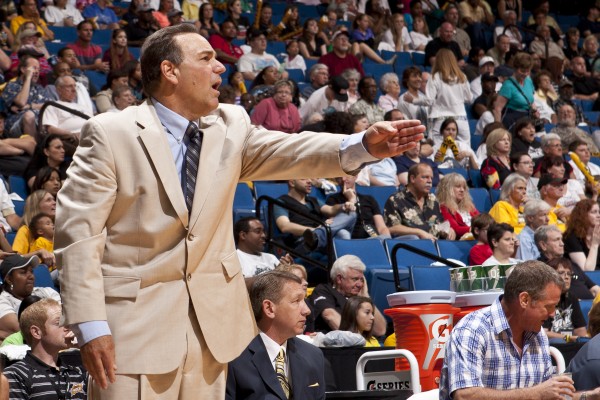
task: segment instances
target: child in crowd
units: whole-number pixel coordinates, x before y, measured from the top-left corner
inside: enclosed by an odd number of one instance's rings
[[[283,62],[285,69],[301,69],[305,74],[307,67],[305,61],[302,55],[299,54],[300,50],[298,42],[296,39],[293,39],[288,42],[286,46],[286,55]]]
[[[496,221],[487,213],[483,213],[473,218],[471,225],[471,230],[473,235],[477,242],[471,249],[469,253],[469,265],[481,265],[486,260],[493,255],[492,250],[488,243],[487,232],[490,225]]]
[[[39,213],[34,216],[29,224],[29,228],[34,240],[32,247],[32,251],[36,251],[42,249],[53,252],[54,223],[51,217],[47,214],[43,213]]]
[[[374,323],[374,306],[372,301],[370,298],[359,296],[355,296],[347,299],[347,301],[342,311],[340,330],[344,331],[348,331],[361,334],[365,338],[366,342],[365,347],[380,347],[378,340],[372,336],[372,331]]]

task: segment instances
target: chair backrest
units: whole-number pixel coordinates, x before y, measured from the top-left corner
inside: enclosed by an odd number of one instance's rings
[[[10,192],[17,193],[24,201],[27,197],[27,186],[26,182],[24,178],[20,176],[10,175],[8,183]]]
[[[398,243],[404,243],[430,253],[439,257],[439,254],[434,242],[428,239],[410,240],[388,239],[385,243],[391,262],[392,260],[392,251],[394,246]],[[406,268],[412,265],[429,265],[435,261],[405,249],[399,249],[396,254],[397,262],[399,269]]]
[[[469,169],[468,171],[471,184],[473,188],[486,188],[486,192],[487,192],[487,188],[485,185],[481,176],[480,170]],[[489,193],[488,196],[489,198]]]
[[[246,183],[238,183],[234,196],[233,205],[233,210],[234,222],[243,217],[255,215],[255,201],[251,190]]]
[[[455,173],[459,174],[465,178],[465,180],[469,181],[469,176],[466,168],[439,168],[439,172],[443,175],[447,175],[451,173]]]
[[[586,271],[585,273],[596,285],[600,285],[600,270],[595,270],[597,271]]]
[[[287,70],[289,79],[295,82],[296,83],[305,81],[305,78],[303,70],[299,69],[285,69]]]
[[[269,196],[273,198],[277,198],[283,195],[288,193],[288,187],[286,183],[262,182],[254,181],[254,189],[257,200],[260,196],[265,195]]]
[[[369,290],[369,295],[378,309],[383,312],[385,309],[389,308],[389,304],[387,300],[387,295],[396,292],[395,284],[392,269],[369,269],[365,272],[365,276]],[[401,287],[410,288],[410,286],[408,270],[403,270],[400,274]]]
[[[441,257],[448,259],[453,259],[458,260],[468,265],[468,258],[470,250],[476,243],[474,240],[464,241],[438,240],[437,243],[439,251]]]
[[[364,186],[356,185],[356,189],[357,193],[361,194],[365,194],[374,197],[380,207],[382,213],[384,208],[385,204],[389,197],[396,193],[399,190],[393,186]]]
[[[494,204],[500,200],[500,190],[498,189],[490,189],[489,191],[492,204]]]
[[[411,285],[413,290],[450,290],[450,277],[449,268],[444,266],[411,266],[409,269]]]
[[[585,319],[586,325],[586,327],[589,322],[589,317],[588,315],[591,309],[593,304],[593,300],[579,300],[579,304],[583,315]]]
[[[469,192],[475,206],[480,213],[487,212],[491,209],[492,204],[490,198],[488,190],[484,188],[469,188]]]
[[[52,279],[51,275],[47,266],[43,264],[41,264],[36,267],[33,270],[35,281],[35,287],[48,287],[57,290]]]
[[[390,269],[391,265],[389,260],[388,255],[382,242],[376,239],[354,239],[350,240],[338,239],[334,239],[334,249],[336,258],[346,255],[355,255],[359,257],[367,267],[369,269]]]

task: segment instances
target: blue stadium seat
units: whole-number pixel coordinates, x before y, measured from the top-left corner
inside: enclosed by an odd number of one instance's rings
[[[234,223],[238,220],[243,217],[255,216],[255,203],[252,192],[248,185],[245,183],[238,183],[234,197],[233,204],[233,213]]]
[[[397,188],[393,186],[364,186],[356,185],[356,189],[357,193],[369,195],[375,198],[377,202],[381,209],[382,214],[386,202],[389,198],[391,196],[397,192]]]
[[[128,47],[129,52],[134,56],[136,60],[139,60],[141,55],[141,48],[139,47]]]
[[[597,165],[600,166],[600,158],[596,157],[592,157],[590,158],[590,162],[592,162],[592,163]]]
[[[450,290],[450,277],[449,268],[444,266],[411,266],[409,269],[410,279],[412,290]]]
[[[596,285],[600,285],[600,270],[597,270],[593,271],[586,271],[585,273]]]
[[[106,85],[107,75],[101,72],[90,70],[88,70],[84,72],[85,74],[89,79],[91,83],[99,89]]]
[[[413,62],[415,65],[424,66],[425,64],[425,54],[423,53],[417,52],[413,52],[412,57]]]
[[[304,72],[300,69],[287,69],[289,79],[295,82],[296,83],[300,82],[304,82],[305,80]]]
[[[270,41],[267,43],[267,47],[266,52],[275,56],[279,55],[277,54],[285,53],[286,51],[284,42],[274,41]]]
[[[299,15],[301,15],[303,20],[310,19],[308,18],[313,18],[319,20],[320,18],[318,7],[317,7],[313,5],[308,5],[296,3],[298,7],[299,13]]]
[[[23,217],[24,213],[25,201],[12,200],[13,203],[15,212],[18,216]]]
[[[584,114],[585,119],[587,119],[592,125],[597,126],[598,124],[598,120],[600,116],[600,112],[596,111],[585,111]]]
[[[545,132],[549,133],[556,125],[555,124],[547,123],[549,124],[545,124],[544,127]]]
[[[439,168],[439,170],[440,174],[447,175],[451,173],[457,173],[462,176],[467,180],[469,179],[469,175],[466,168]]]
[[[378,86],[381,77],[386,73],[393,72],[395,71],[392,65],[371,63],[363,63],[363,67],[365,71],[366,76],[372,76],[375,80]]]
[[[479,135],[471,135],[471,147],[475,153],[478,149],[482,142],[483,137]]]
[[[5,236],[10,246],[11,245],[12,247],[15,238],[16,236],[16,232],[9,232],[5,234]]]
[[[486,188],[482,178],[481,175],[480,170],[469,169],[468,171],[471,184],[473,188]]]
[[[468,119],[469,128],[471,137],[471,139],[475,136],[476,128],[478,121],[477,119]],[[469,108],[471,107],[467,107],[465,108]]]
[[[580,307],[583,315],[585,319],[587,325],[589,321],[588,315],[591,308],[593,304],[593,300],[579,300]]]
[[[437,256],[439,255],[437,248],[433,241],[427,239],[411,240],[387,239],[385,243],[390,260],[392,260],[392,248],[398,243],[404,243],[422,250]],[[408,266],[415,265],[424,265],[429,266],[435,261],[405,249],[399,249],[396,254],[397,262],[399,269],[407,269]]]
[[[575,100],[575,102],[580,104],[582,109],[582,111],[586,112],[587,111],[592,111],[593,107],[594,101],[590,100]]]
[[[497,202],[500,200],[500,190],[498,189],[489,189],[490,196],[492,204],[492,206]]]
[[[23,177],[11,175],[9,177],[8,184],[9,188],[8,188],[11,193],[17,193],[24,201],[27,197],[28,193],[26,181]]]
[[[288,190],[288,187],[286,183],[265,182],[255,181],[254,184],[254,190],[256,199],[263,195],[269,196],[273,198],[277,198],[284,194],[287,194]]]
[[[462,262],[466,265],[468,265],[468,259],[469,253],[471,249],[477,242],[473,240],[465,241],[438,240],[437,243],[439,251],[441,257],[448,259],[453,259],[458,260]]]
[[[54,32],[55,40],[58,40],[64,44],[76,42],[77,38],[77,32],[75,27],[66,27],[48,26],[48,28]],[[93,41],[94,43],[98,43],[94,40]]]
[[[346,255],[354,255],[359,257],[364,262],[368,269],[390,269],[391,265],[387,253],[383,244],[380,240],[374,239],[354,239],[350,240],[338,239],[334,239],[334,249],[336,258]]]
[[[56,290],[55,286],[47,266],[43,264],[41,264],[36,267],[33,270],[35,281],[35,287],[47,287]]]
[[[108,29],[103,29],[105,30],[95,30],[93,36],[92,42],[95,44],[102,46],[105,45],[110,46],[110,44],[112,40],[112,30]]]
[[[389,308],[389,304],[387,300],[387,295],[396,292],[395,283],[392,269],[368,269],[365,273],[365,277],[369,290],[370,296],[377,308],[382,311]],[[408,270],[401,270],[399,274],[401,286],[410,289],[409,273]]]
[[[475,206],[480,213],[487,212],[491,209],[492,205],[489,194],[488,190],[485,188],[470,188],[469,191]]]

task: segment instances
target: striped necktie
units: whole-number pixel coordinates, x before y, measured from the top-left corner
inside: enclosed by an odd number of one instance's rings
[[[184,192],[186,204],[189,213],[191,212],[196,184],[199,162],[199,156],[203,138],[202,133],[194,123],[190,122],[186,130],[185,135],[187,137],[188,141],[185,157],[185,179]]]
[[[285,356],[284,349],[280,347],[280,350],[275,360],[275,371],[279,382],[287,399],[291,398],[290,397],[290,386],[288,380],[286,376],[285,367]]]

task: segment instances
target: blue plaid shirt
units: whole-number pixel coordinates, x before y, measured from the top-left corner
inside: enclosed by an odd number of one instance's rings
[[[554,371],[548,349],[548,338],[542,328],[539,333],[525,332],[521,356],[512,342],[512,333],[499,299],[490,306],[472,313],[463,318],[452,331],[446,347],[440,382],[440,400],[449,400],[453,392],[459,389],[474,387],[482,387],[499,390],[505,390],[532,387],[549,379]]]

